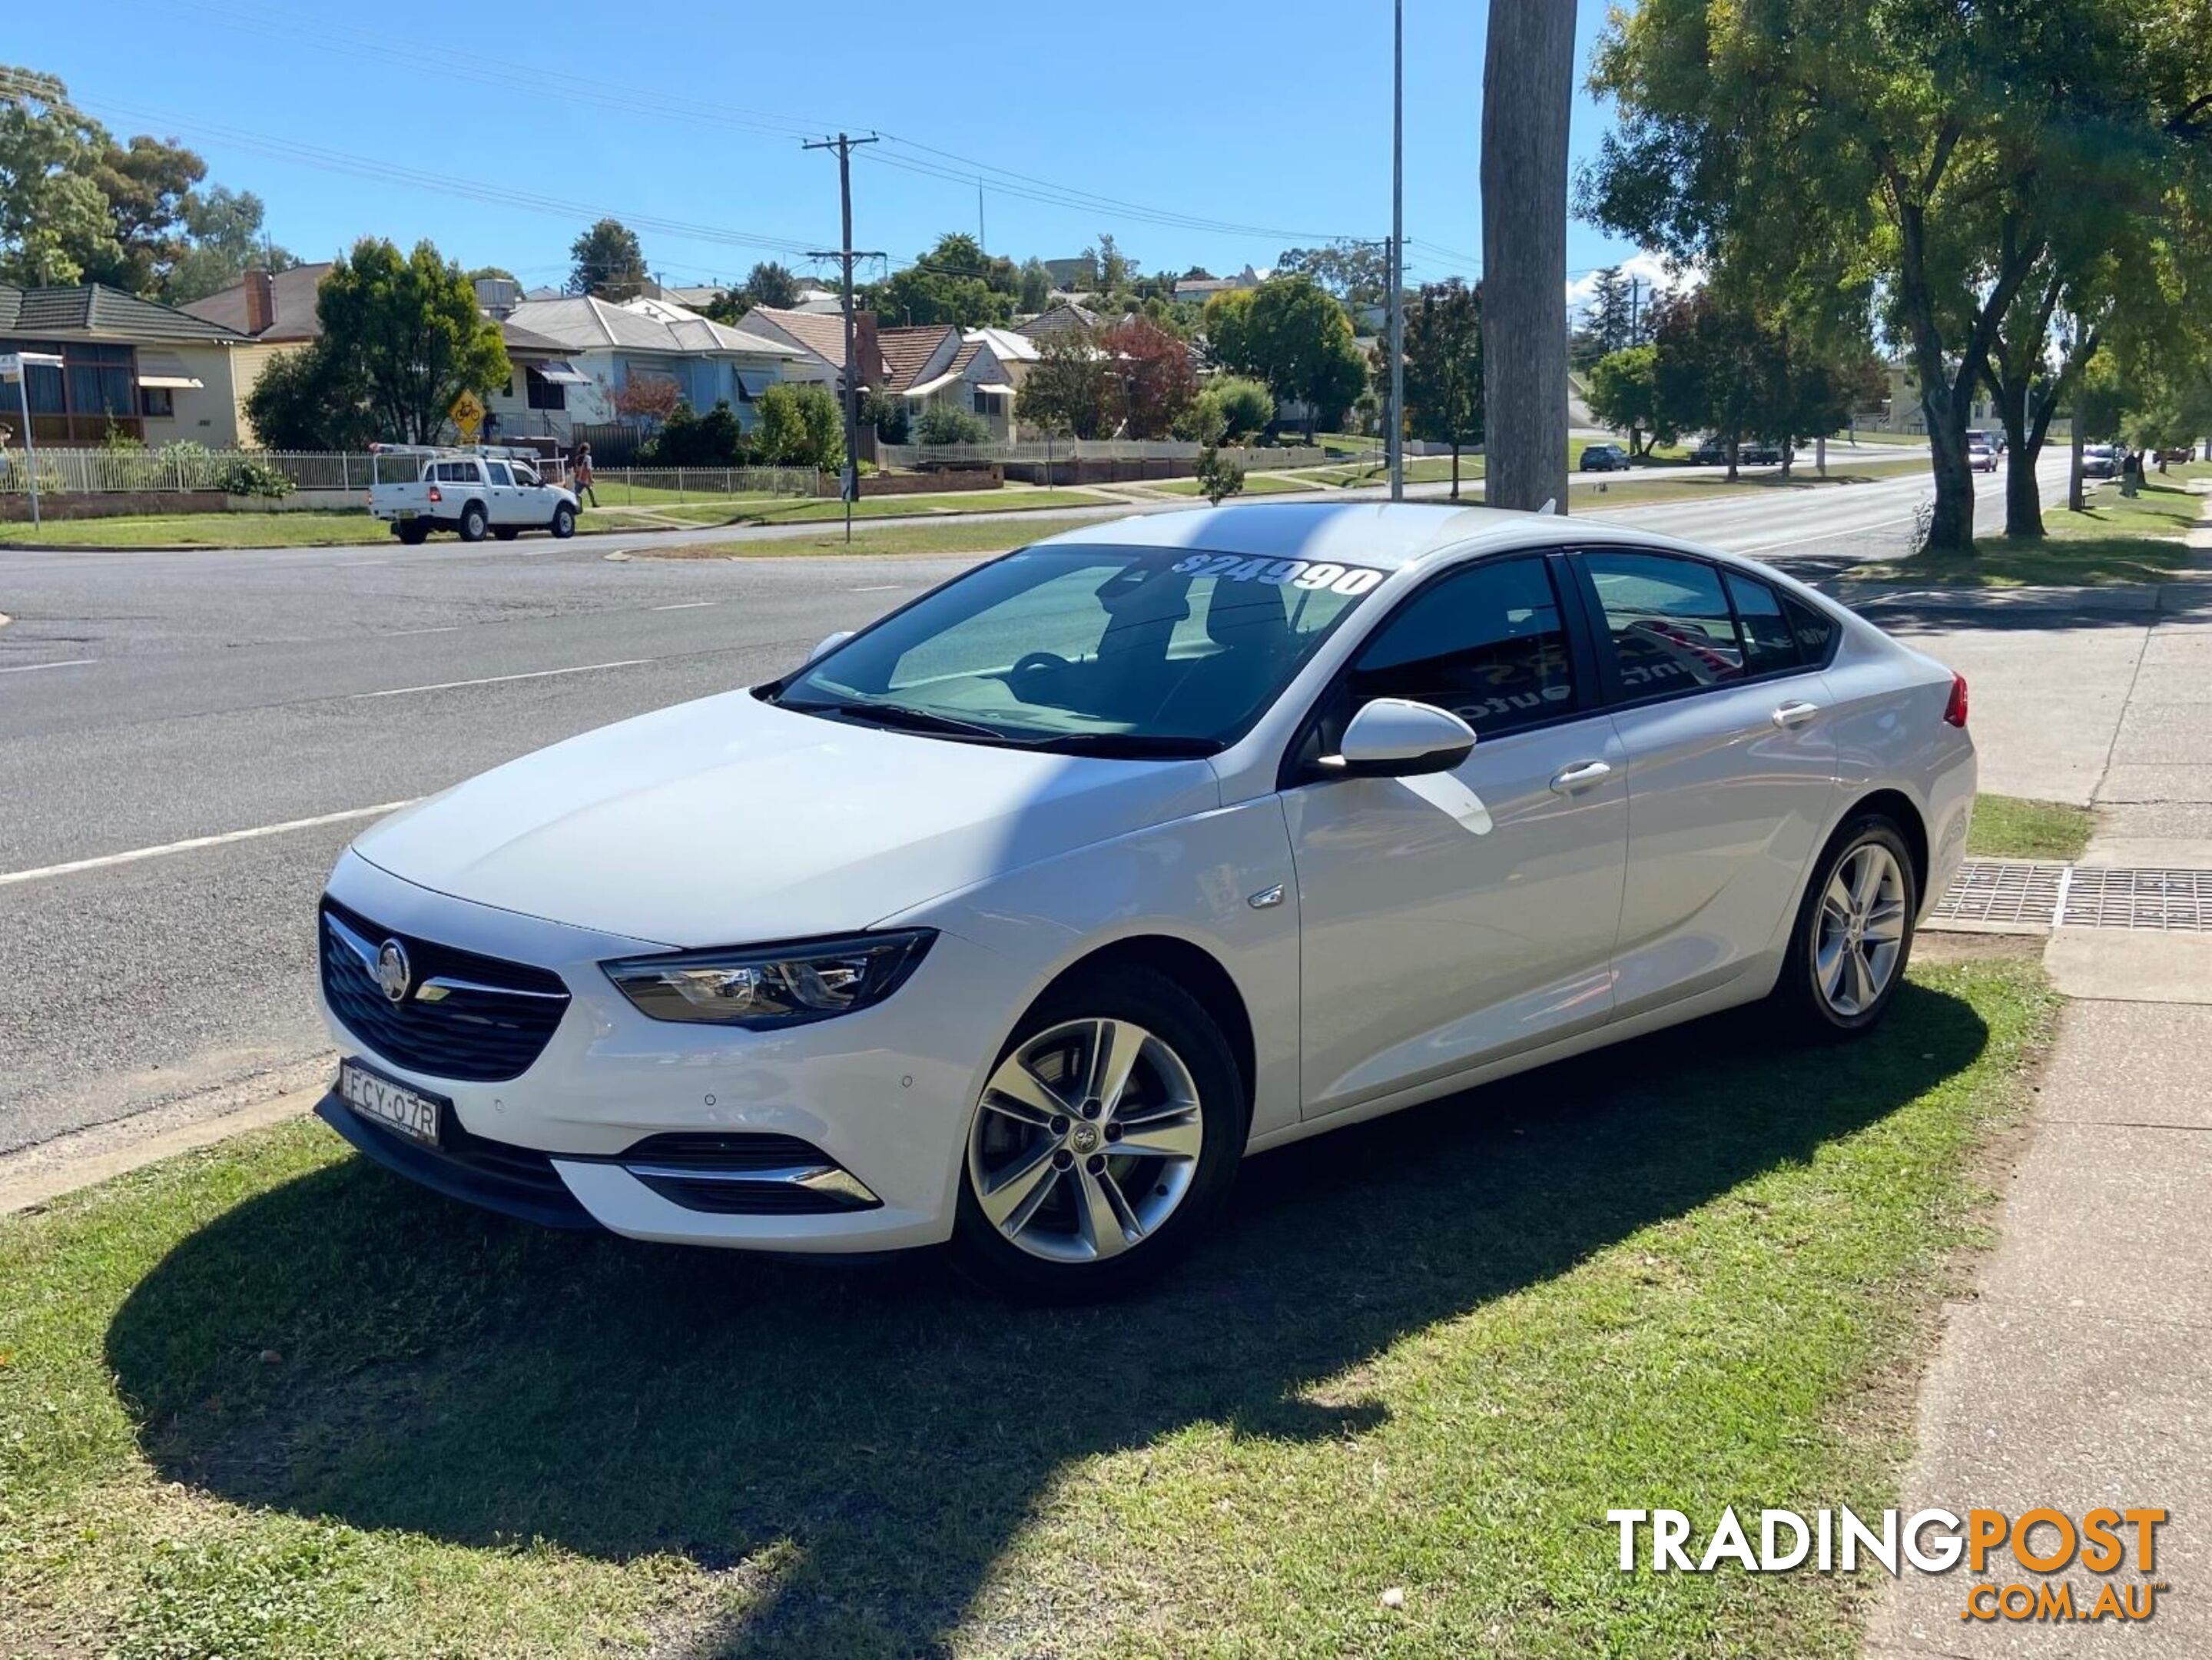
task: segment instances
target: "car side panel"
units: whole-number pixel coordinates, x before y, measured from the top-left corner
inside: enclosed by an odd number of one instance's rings
[[[1299,906],[1282,802],[1271,794],[1174,820],[1017,869],[878,922],[878,927],[930,926],[954,933],[1009,959],[1016,967],[1019,992],[994,1012],[1001,1027],[999,1039],[979,1055],[969,1100],[976,1098],[1006,1038],[1038,993],[1074,963],[1119,940],[1161,935],[1197,946],[1221,965],[1239,990],[1254,1034],[1255,1071],[1253,1134],[1258,1136],[1296,1122],[1299,1115]],[[1280,899],[1255,904],[1279,888]]]

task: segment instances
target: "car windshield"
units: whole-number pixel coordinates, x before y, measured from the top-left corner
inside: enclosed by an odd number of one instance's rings
[[[1025,549],[958,578],[760,693],[785,708],[971,741],[1137,757],[1212,754],[1240,737],[1353,607],[1383,581],[1382,570],[1358,565],[1168,549],[1076,544]]]

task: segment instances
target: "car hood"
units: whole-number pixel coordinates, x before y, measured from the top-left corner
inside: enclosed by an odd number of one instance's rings
[[[380,822],[354,843],[358,855],[399,879],[471,902],[611,933],[690,948],[854,931],[996,873],[1218,805],[1218,779],[1206,760],[1132,761],[1036,753],[896,732],[782,710],[739,690],[672,708],[584,734],[514,761]]]

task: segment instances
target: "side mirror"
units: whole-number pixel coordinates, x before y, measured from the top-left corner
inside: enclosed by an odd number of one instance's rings
[[[808,654],[805,661],[811,663],[854,637],[855,631],[848,629],[836,632],[827,636],[817,644]]]
[[[1370,701],[1356,712],[1346,730],[1340,755],[1322,757],[1319,763],[1324,775],[1382,777],[1418,775],[1450,771],[1467,758],[1478,739],[1475,732],[1459,716],[1431,705],[1405,699],[1382,698]]]

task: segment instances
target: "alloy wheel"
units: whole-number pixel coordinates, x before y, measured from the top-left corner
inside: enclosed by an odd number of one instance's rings
[[[969,1179],[983,1214],[1005,1238],[1030,1255],[1055,1262],[1084,1263],[1116,1256],[1144,1243],[1176,1212],[1190,1189],[1204,1145],[1203,1110],[1189,1067],[1161,1037],[1130,1021],[1103,1018],[1063,1022],[1026,1039],[1000,1065],[987,1085],[974,1120],[968,1152]]]
[[[1888,988],[1902,955],[1905,923],[1905,881],[1901,867],[1890,849],[1878,842],[1868,841],[1851,849],[1837,866],[1822,897],[1817,920],[1814,967],[1815,983],[1822,999],[1838,1017],[1852,1019],[1873,1007]]]

